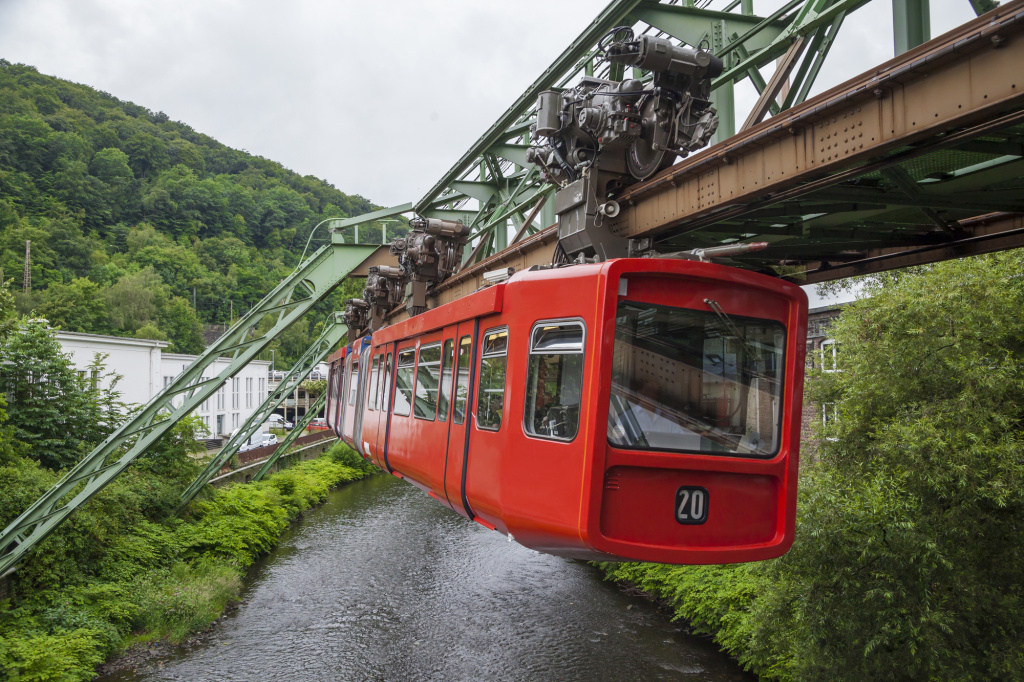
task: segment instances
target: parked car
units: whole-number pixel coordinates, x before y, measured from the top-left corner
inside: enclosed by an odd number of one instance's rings
[[[328,426],[325,418],[314,418],[310,423],[307,428],[308,430],[315,431],[326,430]]]

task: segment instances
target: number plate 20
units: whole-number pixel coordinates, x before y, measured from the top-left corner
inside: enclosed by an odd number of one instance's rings
[[[697,525],[705,523],[708,517],[709,495],[706,488],[693,486],[683,486],[678,489],[675,498],[675,518],[678,523],[686,525]]]

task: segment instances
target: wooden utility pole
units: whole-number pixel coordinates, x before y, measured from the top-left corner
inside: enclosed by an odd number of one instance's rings
[[[25,256],[23,280],[23,292],[28,293],[31,289],[31,270],[30,247],[30,240],[26,240]]]

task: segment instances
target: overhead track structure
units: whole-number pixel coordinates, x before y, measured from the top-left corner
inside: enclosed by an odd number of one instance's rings
[[[721,120],[716,140],[725,141],[736,133],[735,85],[748,79],[761,97],[743,121],[740,132],[806,101],[846,18],[871,0],[791,0],[767,16],[754,16],[752,0],[732,0],[719,10],[708,9],[711,3],[689,0],[616,0],[610,3],[458,160],[412,207],[421,216],[461,221],[470,226],[472,249],[467,252],[467,265],[480,262],[554,223],[553,186],[544,182],[535,166],[527,162],[531,126],[536,123],[538,95],[543,91],[570,87],[586,75],[621,81],[629,69],[620,64],[600,64],[598,42],[614,26],[631,26],[638,35],[651,35],[694,46],[705,45],[727,65],[712,86],[712,100]],[[929,40],[928,0],[892,0],[894,50],[898,55]],[[970,0],[978,14],[996,7],[991,0]],[[649,79],[651,74],[632,68],[631,78]],[[883,0],[875,0],[872,6],[877,12]],[[392,216],[406,205],[390,208]],[[367,216],[365,221],[386,216]],[[354,225],[365,218],[351,219]]]
[[[802,103],[793,89],[805,89],[821,65],[811,62],[803,76],[803,61],[790,74],[795,80],[775,113],[733,136],[684,159],[650,179],[627,188],[617,198],[622,212],[607,221],[612,233],[634,241],[632,253],[675,253],[751,241],[768,243],[767,248],[734,256],[728,264],[811,283],[1024,246],[1024,84],[1019,65],[1024,63],[1024,0],[1015,0]],[[433,303],[439,305],[470,293],[485,284],[482,273],[508,268],[518,270],[551,262],[558,237],[555,228],[527,226],[508,247],[496,253],[481,249],[459,272],[432,288]],[[802,30],[791,21],[787,33],[795,40],[822,22],[833,5],[803,13]],[[639,2],[634,10],[680,17],[693,8]],[[718,81],[740,73],[741,60],[725,71]],[[784,49],[781,41],[765,38],[767,51]],[[762,30],[777,21],[776,14],[759,22]],[[495,133],[488,133],[474,148],[485,146]],[[973,3],[978,12],[990,6]]]
[[[375,246],[344,244],[340,233],[334,232],[331,242],[314,253],[158,394],[137,414],[128,420],[74,467],[57,483],[0,533],[0,575],[10,572],[23,556],[41,541],[72,513],[122,472],[181,419],[193,411],[268,346],[272,340],[327,296],[348,273],[375,251]],[[230,364],[216,375],[207,377],[206,371],[221,357],[230,358]],[[267,331],[259,332],[260,323],[269,318],[273,323]],[[185,496],[194,495],[191,487]]]

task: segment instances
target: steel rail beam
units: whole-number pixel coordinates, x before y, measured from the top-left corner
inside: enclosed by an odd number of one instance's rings
[[[22,558],[79,507],[90,499],[122,472],[181,419],[189,414],[267,347],[269,343],[333,290],[349,272],[374,251],[375,246],[343,245],[340,234],[334,233],[331,244],[322,247],[303,262],[269,294],[248,312],[139,412],[118,428],[0,533],[0,576],[10,572]],[[207,378],[202,375],[229,348],[234,349],[229,365],[214,378]],[[257,330],[260,322],[269,316],[274,321],[272,327],[260,336]],[[180,394],[184,399],[179,406],[174,401]]]
[[[1002,113],[1024,109],[1024,79],[1020,78],[1019,67],[1024,61],[1024,0],[1017,0],[899,57],[861,77],[852,80],[662,172],[653,179],[627,189],[619,199],[624,211],[607,223],[614,235],[631,238],[691,230],[725,217],[734,218],[750,208],[797,197],[865,171],[874,164],[881,168],[893,153],[914,154],[912,146],[931,140],[933,149],[958,140],[947,131],[975,126],[974,138],[986,129],[979,122],[998,122]]]

